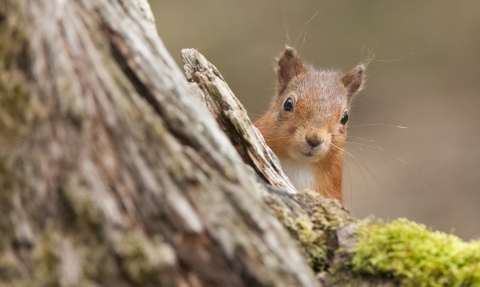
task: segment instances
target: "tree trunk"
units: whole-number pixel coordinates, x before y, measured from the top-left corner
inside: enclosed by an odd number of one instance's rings
[[[0,284],[15,286],[134,286],[145,285],[180,286],[320,286],[288,233],[266,209],[262,200],[267,191],[246,168],[238,154],[207,109],[190,97],[186,81],[156,34],[147,0],[127,1],[98,1],[4,0],[0,5],[0,134],[1,234],[0,257]]]
[[[289,190],[290,182],[283,172],[276,156],[265,144],[263,138],[248,118],[246,111],[231,91],[218,70],[197,51],[193,49],[183,49],[182,54],[185,72],[192,94],[208,107],[245,162],[249,164],[257,174],[260,182],[266,181],[267,193],[262,193],[265,204],[287,229],[296,241],[308,263],[316,273],[323,286],[381,286],[385,287],[394,286],[394,282],[401,281],[397,278],[387,278],[385,272],[379,272],[380,276],[374,276],[370,273],[365,274],[352,272],[353,267],[351,263],[357,244],[359,227],[356,219],[349,216],[348,211],[335,200],[326,199],[315,192],[306,190],[302,191]],[[333,275],[325,270],[334,270]],[[390,244],[390,242],[383,242],[380,244]]]
[[[357,233],[357,223],[337,201],[325,199],[311,191],[296,191],[248,118],[245,111],[214,66],[194,50],[183,50],[188,83],[157,36],[152,14],[146,0],[1,0],[0,10],[0,286],[344,286],[348,281],[351,286],[389,286],[423,270],[392,279],[395,269],[386,264],[379,268],[372,261],[357,273],[351,272],[358,236],[369,237],[383,226]],[[479,261],[474,252],[454,252],[465,279],[463,286],[473,286],[480,275],[468,264]],[[378,247],[394,242],[393,253],[405,247],[409,255],[413,247],[393,236],[379,236]],[[436,272],[448,270],[444,263],[426,264],[420,266],[440,266]],[[363,254],[367,261],[374,246],[367,246]],[[410,226],[411,230],[425,236],[425,229]],[[333,267],[338,271],[332,276],[325,271]],[[456,280],[448,273],[441,273],[449,280]],[[452,239],[453,246],[465,246]],[[399,266],[401,258],[393,264]],[[437,234],[428,240],[435,241]]]

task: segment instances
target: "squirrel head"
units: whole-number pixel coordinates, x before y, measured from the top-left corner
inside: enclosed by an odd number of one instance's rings
[[[298,161],[312,163],[317,162],[334,151],[340,151],[345,145],[349,109],[353,98],[361,89],[364,82],[364,76],[365,66],[361,64],[353,68],[345,74],[338,71],[318,71],[309,65],[302,62],[294,48],[287,47],[282,53],[278,60],[277,74],[278,78],[277,91],[269,109],[263,119],[259,120],[257,126],[264,136],[267,143],[278,156],[292,158]]]

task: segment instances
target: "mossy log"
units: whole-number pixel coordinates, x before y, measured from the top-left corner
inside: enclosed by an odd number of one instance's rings
[[[298,250],[295,242],[279,222],[264,206],[263,197],[268,191],[250,172],[211,114],[190,95],[185,78],[157,36],[150,9],[146,1],[95,1],[5,0],[0,6],[0,96],[1,104],[0,141],[0,205],[0,284],[4,286],[260,286],[321,286]]]
[[[253,125],[250,120],[244,107],[234,95],[215,66],[208,62],[203,55],[193,49],[183,49],[182,55],[186,77],[189,82],[190,91],[209,109],[240,155],[245,163],[249,164],[266,183],[292,194],[296,194],[296,190],[283,170],[279,161],[275,155],[265,143],[261,134]]]
[[[318,273],[318,277],[325,286],[438,286],[480,286],[480,241],[464,242],[454,235],[432,231],[422,225],[402,219],[387,224],[381,223],[372,224],[360,223],[351,217],[336,201],[326,200],[310,191],[297,192],[293,195],[287,195],[266,184],[269,193],[264,196],[264,200],[269,209],[282,223],[297,241],[310,266]],[[220,126],[230,139],[245,162],[252,166],[266,182],[280,189],[289,184],[283,182],[282,173],[270,180],[264,175],[277,173],[276,157],[265,145],[262,137],[248,119],[247,113],[228,87],[219,71],[197,51],[193,49],[184,49],[181,54],[185,64],[184,68],[192,93],[206,105],[215,117]]]
[[[361,240],[367,238],[389,238],[385,236],[374,237],[360,226],[337,201],[325,199],[310,191],[295,191],[242,108],[216,69],[195,51],[189,50],[192,57],[186,61],[188,83],[157,35],[152,14],[146,0],[112,1],[76,0],[3,0],[0,8],[0,286],[342,286],[346,284],[368,286],[400,284],[390,264],[372,265],[373,247],[365,249]],[[191,94],[200,96],[215,116]],[[478,257],[461,260],[468,263]],[[364,257],[354,257],[357,251]]]

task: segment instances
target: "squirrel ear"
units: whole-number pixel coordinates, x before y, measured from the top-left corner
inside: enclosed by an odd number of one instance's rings
[[[277,77],[278,75],[278,92],[279,94],[283,92],[288,84],[294,77],[298,75],[307,72],[303,65],[299,56],[295,49],[287,46],[283,52],[278,60]]]
[[[364,82],[364,76],[365,66],[362,64],[359,65],[353,68],[343,76],[341,80],[344,86],[347,88],[348,92],[348,101],[350,102],[354,95],[362,89],[362,85]]]

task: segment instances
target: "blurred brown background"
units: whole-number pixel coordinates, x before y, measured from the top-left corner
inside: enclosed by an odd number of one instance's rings
[[[369,50],[374,52],[376,60],[369,65],[366,89],[357,96],[349,121],[349,140],[357,144],[347,144],[347,149],[355,158],[347,156],[344,171],[344,200],[354,216],[362,218],[370,214],[387,219],[405,217],[446,232],[453,230],[464,239],[480,238],[480,115],[480,1],[474,1],[333,1],[275,1],[271,0],[217,1],[183,1],[151,0],[160,36],[177,62],[181,66],[180,49],[191,47],[196,48],[216,66],[254,119],[265,110],[275,87],[274,61],[287,42],[287,35],[305,60],[318,68],[338,68],[346,71],[366,58]],[[409,127],[404,129],[392,126]],[[306,24],[318,12],[317,16]]]

